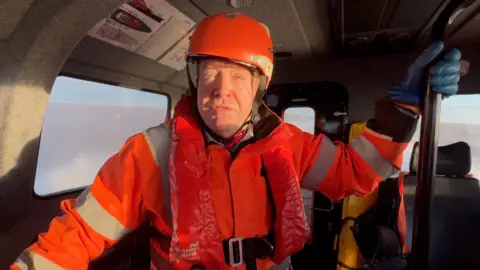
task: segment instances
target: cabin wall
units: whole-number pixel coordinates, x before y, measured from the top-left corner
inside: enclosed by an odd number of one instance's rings
[[[0,40],[0,71],[1,71],[4,65],[4,61],[1,59],[4,59],[7,53],[6,50],[7,49],[6,42],[5,40]]]
[[[137,54],[92,38],[87,35],[72,52],[67,61],[67,65],[62,68],[62,71],[69,70],[76,73],[80,72],[98,78],[105,74],[97,74],[84,69],[72,69],[68,66],[73,62],[83,64],[85,67],[90,66],[96,68],[95,72],[101,69],[118,74],[114,81],[120,80],[125,82],[138,88],[145,83],[149,84],[150,88],[158,88],[158,85],[168,83],[169,79],[175,75],[176,71],[148,58],[140,56]],[[139,83],[142,85],[134,85],[134,83]],[[133,79],[132,83],[128,79]],[[123,74],[125,78],[121,78]]]
[[[411,62],[417,57],[418,53],[413,54],[388,56],[381,56],[369,58],[359,58],[337,59],[322,57],[307,59],[289,60],[277,61],[274,71],[273,83],[284,83],[301,82],[324,81],[332,80],[344,84],[348,90],[350,95],[349,114],[349,120],[354,121],[367,119],[373,117],[375,101],[386,95],[390,86],[400,80]],[[464,58],[468,60],[472,63],[469,74],[461,79],[460,88],[460,94],[479,93],[478,82],[478,74],[480,74],[480,51],[478,51],[478,45],[473,44],[471,45],[458,47],[462,51]]]
[[[274,83],[310,82],[311,81],[335,81],[344,85],[347,89],[349,93],[349,120],[355,121],[368,119],[373,116],[374,102],[387,94],[388,87],[399,78],[401,78],[402,73],[406,68],[409,62],[402,58],[399,58],[400,62],[397,61],[393,62],[390,57],[385,58],[365,59],[360,58],[354,59],[335,59],[323,57],[315,59],[306,59],[291,61],[279,61],[275,68]],[[388,65],[395,62],[395,66]]]
[[[1,60],[5,66],[0,72],[0,217],[0,249],[3,253],[0,257],[0,269],[6,269],[11,264],[24,248],[28,246],[39,230],[46,230],[52,216],[59,212],[59,198],[54,200],[39,200],[32,197],[32,190],[43,114],[48,103],[49,93],[58,72],[72,50],[94,24],[123,2],[122,0],[94,0],[75,1],[53,0],[49,1],[36,1],[2,47]],[[88,14],[88,16],[77,16],[80,14]]]

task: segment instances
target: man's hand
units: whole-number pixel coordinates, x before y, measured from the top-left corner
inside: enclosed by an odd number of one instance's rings
[[[460,77],[461,61],[461,52],[456,49],[450,49],[444,54],[443,59],[434,64],[427,72],[426,68],[442,51],[444,46],[444,42],[438,41],[431,44],[411,65],[408,69],[402,81],[398,84],[391,87],[389,91],[389,95],[392,100],[401,104],[410,105],[419,108],[423,108],[424,104],[425,90],[425,82],[431,86],[431,90],[446,97],[454,95],[458,92],[458,84]],[[424,79],[428,74],[428,80]]]

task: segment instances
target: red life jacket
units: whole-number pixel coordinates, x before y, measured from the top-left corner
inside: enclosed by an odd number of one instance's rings
[[[169,156],[171,204],[173,224],[173,232],[170,250],[170,260],[174,267],[180,269],[189,269],[192,265],[201,264],[209,269],[222,268],[226,267],[220,234],[216,223],[217,217],[212,199],[212,190],[210,174],[211,166],[211,159],[206,148],[202,132],[196,121],[192,116],[184,114],[176,117],[172,122],[172,141]],[[282,123],[267,137],[245,147],[242,151],[242,158],[250,158],[252,163],[262,163],[266,170],[276,211],[274,225],[275,245],[273,262],[281,263],[286,257],[302,249],[309,233],[309,228],[306,222],[304,207],[300,191],[299,180],[294,166],[292,152],[287,141],[292,134],[286,125]],[[233,237],[242,237],[241,234]],[[246,211],[254,211],[253,208]]]

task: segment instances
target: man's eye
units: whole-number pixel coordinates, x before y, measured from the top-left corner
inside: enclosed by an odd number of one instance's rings
[[[234,78],[238,80],[246,80],[247,78],[248,77],[244,74],[242,74],[236,73],[238,74],[234,74]]]

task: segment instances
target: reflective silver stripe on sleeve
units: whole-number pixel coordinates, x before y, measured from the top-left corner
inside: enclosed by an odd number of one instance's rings
[[[158,126],[153,127],[145,131],[144,134],[156,164],[161,169],[162,177],[162,181],[163,197],[165,202],[165,210],[166,220],[170,228],[173,228],[172,219],[172,215],[170,205],[170,197],[169,174],[169,156],[171,140],[171,132],[166,124],[162,124]]]
[[[42,256],[31,251],[26,249],[20,255],[14,263],[14,265],[18,266],[20,269],[25,270],[38,269],[59,270],[64,269],[53,262]]]
[[[389,141],[393,141],[393,138],[389,136],[376,132],[368,128],[365,128],[364,131],[365,132],[382,139]]]
[[[316,159],[309,172],[305,176],[301,184],[302,187],[313,189],[317,189],[320,184],[325,178],[334,161],[335,155],[337,150],[337,146],[333,144],[329,138],[324,135]]]
[[[417,118],[420,116],[412,112],[407,110],[408,109],[402,108],[402,107],[395,104],[396,109],[402,113],[412,118]]]
[[[130,232],[131,230],[122,225],[117,219],[104,209],[90,191],[90,188],[86,188],[82,193],[77,200],[77,205],[75,209],[83,220],[94,230],[98,233],[105,237],[114,241],[120,240],[123,236]]]
[[[399,170],[390,162],[382,157],[373,144],[367,139],[363,136],[359,136],[354,139],[351,143],[352,148],[367,162],[368,162],[375,172],[380,175],[382,179],[386,179],[396,174]]]
[[[301,188],[302,200],[303,198],[305,213],[306,217],[308,226],[313,230],[313,222],[314,196],[314,191],[310,189]]]

